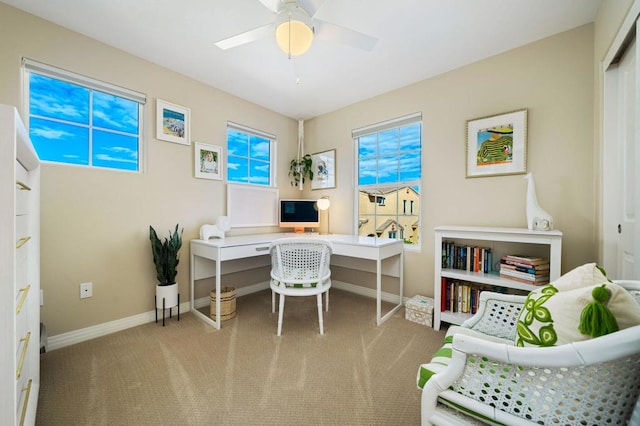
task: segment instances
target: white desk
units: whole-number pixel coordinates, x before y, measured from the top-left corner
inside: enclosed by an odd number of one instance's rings
[[[222,267],[222,262],[237,259],[246,259],[269,256],[269,246],[271,242],[279,238],[305,236],[300,234],[282,233],[270,233],[229,237],[222,239],[201,240],[197,239],[190,241],[190,311],[219,330],[221,324],[220,315],[220,298]],[[378,326],[385,321],[402,306],[403,294],[403,272],[404,248],[402,240],[348,235],[313,235],[333,242],[334,249],[332,257],[332,265],[335,257],[343,256],[353,258],[375,261],[376,281],[376,294],[377,308],[376,321]],[[399,279],[399,303],[383,316],[381,306],[382,288],[382,260],[397,256],[399,258],[397,275]],[[216,319],[214,320],[195,309],[195,281],[215,275],[216,307]],[[215,273],[207,275],[202,274],[202,259],[215,262]],[[249,264],[247,269],[254,267]]]

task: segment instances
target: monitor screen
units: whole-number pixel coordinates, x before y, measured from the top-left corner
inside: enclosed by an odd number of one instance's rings
[[[288,199],[280,200],[279,222],[279,226],[283,228],[294,228],[298,232],[304,232],[304,228],[319,228],[319,215],[316,203],[316,200]]]

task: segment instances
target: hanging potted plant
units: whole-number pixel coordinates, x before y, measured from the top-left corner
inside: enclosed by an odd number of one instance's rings
[[[179,253],[182,243],[181,237],[183,230],[178,231],[178,225],[177,223],[174,232],[169,231],[169,236],[161,240],[152,226],[149,227],[151,244],[154,264],[155,264],[158,283],[156,286],[156,309],[176,307],[178,303],[178,285],[176,281],[177,270],[177,266],[179,262]]]
[[[291,186],[298,186],[301,191],[302,187],[306,180],[304,179],[313,180],[312,159],[311,155],[307,154],[302,157],[303,158],[291,160],[290,165],[290,171],[288,175],[292,177]]]

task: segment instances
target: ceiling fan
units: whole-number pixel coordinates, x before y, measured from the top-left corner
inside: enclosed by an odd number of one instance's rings
[[[224,50],[250,43],[274,35],[279,47],[291,57],[305,53],[309,48],[314,38],[336,42],[368,51],[372,50],[378,41],[375,37],[365,34],[314,18],[317,11],[325,0],[257,0],[275,14],[275,20],[265,25],[219,41],[214,44]]]

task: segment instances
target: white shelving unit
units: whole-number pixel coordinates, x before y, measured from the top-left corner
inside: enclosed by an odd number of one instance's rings
[[[0,105],[0,342],[0,423],[4,425],[33,425],[38,401],[40,362],[40,163],[19,115],[15,107]]]
[[[523,292],[528,292],[540,287],[499,277],[497,268],[489,273],[478,273],[455,269],[442,269],[442,241],[452,241],[459,244],[492,248],[493,264],[499,263],[500,258],[507,254],[517,254],[537,256],[548,258],[550,263],[550,281],[557,279],[561,273],[562,232],[558,230],[544,231],[534,231],[518,228],[503,228],[452,226],[440,226],[435,228],[434,293],[434,329],[438,331],[442,322],[459,325],[471,316],[472,314],[447,311],[441,311],[441,279],[446,278],[464,281],[472,283],[490,285]]]

